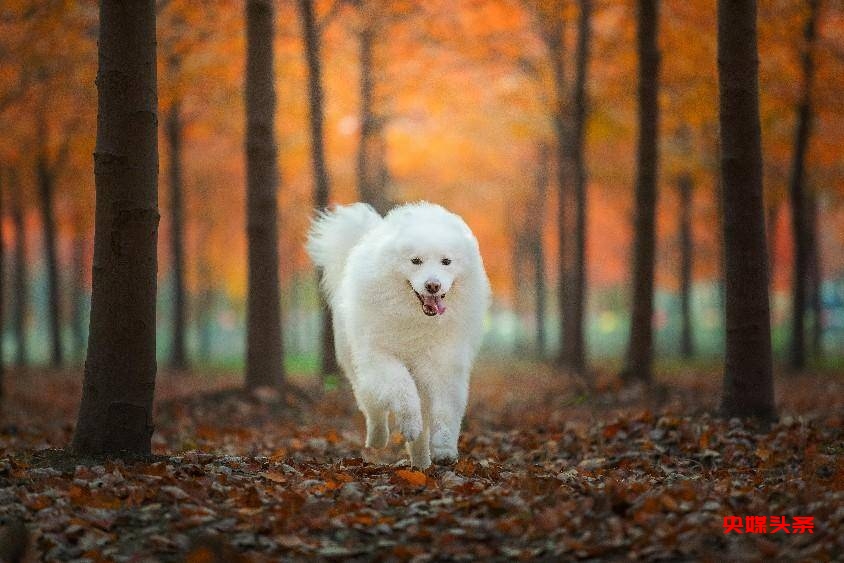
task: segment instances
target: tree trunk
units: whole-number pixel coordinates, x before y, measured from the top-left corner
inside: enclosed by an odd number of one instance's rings
[[[3,196],[5,187],[4,182],[4,168],[0,165],[0,399],[3,395],[4,387],[5,367],[3,349],[3,342],[5,311],[5,241],[3,225],[4,223],[4,200]]]
[[[16,355],[15,362],[18,367],[25,367],[28,363],[28,352],[26,328],[26,321],[28,313],[28,301],[26,241],[26,234],[21,189],[15,170],[10,170],[9,180],[11,197],[11,212],[15,233],[15,261],[13,275],[13,293],[14,311],[12,320],[16,343]]]
[[[556,145],[556,177],[558,206],[557,213],[558,269],[557,283],[558,293],[558,312],[561,330],[560,345],[556,362],[560,366],[568,365],[571,348],[570,340],[575,332],[572,326],[573,317],[570,310],[568,239],[568,206],[570,194],[567,189],[569,174],[570,137],[567,124],[568,110],[564,62],[565,48],[564,28],[561,13],[559,18],[555,19],[548,33],[546,41],[551,61],[554,89],[556,99],[553,120]]]
[[[764,419],[775,419],[772,369],[768,269],[762,182],[762,161],[758,98],[758,61],[755,0],[718,0],[718,60],[720,103],[721,159],[726,300],[726,344],[724,386],[721,409],[725,416],[757,417]]]
[[[170,235],[173,287],[173,304],[172,337],[170,359],[170,368],[181,371],[188,369],[188,362],[186,350],[186,306],[184,242],[184,193],[182,157],[183,122],[181,116],[181,101],[176,99],[169,109],[166,119],[166,135],[169,151],[169,173],[171,224]]]
[[[539,148],[539,158],[537,164],[535,202],[529,220],[532,226],[531,240],[534,276],[535,302],[535,311],[536,353],[539,358],[544,358],[547,349],[546,322],[546,285],[545,280],[546,270],[543,240],[544,228],[544,207],[547,196],[548,172],[549,160],[548,147],[543,143]]]
[[[325,160],[324,137],[324,102],[322,80],[320,34],[314,12],[313,0],[299,0],[299,7],[303,32],[306,62],[308,70],[308,92],[310,116],[311,144],[311,156],[314,180],[314,205],[317,210],[322,211],[328,208],[330,195],[330,181]],[[324,297],[320,293],[320,362],[319,372],[325,375],[337,373],[339,369],[335,353],[332,321],[330,309]]]
[[[357,156],[356,174],[359,200],[373,206],[379,213],[384,214],[389,210],[390,203],[385,190],[385,143],[383,137],[383,122],[374,112],[374,45],[376,38],[376,30],[372,22],[367,22],[359,34],[360,94],[360,114],[359,118],[360,134]]]
[[[94,158],[96,191],[93,279],[90,331],[81,404],[72,449],[81,455],[112,454],[149,455],[153,428],[152,409],[156,370],[156,297],[158,206],[157,90],[156,71],[156,25],[154,0],[124,2],[117,0],[102,0],[100,4],[97,138]]]
[[[264,386],[280,386],[284,379],[281,321],[278,239],[278,212],[277,193],[279,176],[274,125],[275,121],[276,99],[274,83],[274,2],[270,0],[246,0],[247,56],[245,92],[246,103],[247,205],[248,257],[249,277],[248,281],[246,387],[252,389]]]
[[[87,338],[84,317],[86,296],[85,281],[85,273],[87,265],[87,243],[83,230],[78,228],[73,243],[73,292],[71,322],[74,343],[73,356],[75,361],[80,361],[84,356],[85,347]]]
[[[61,305],[60,288],[56,240],[56,220],[54,210],[54,198],[55,176],[48,161],[47,149],[48,137],[45,112],[46,108],[40,108],[37,118],[38,126],[38,152],[36,160],[36,176],[38,185],[39,203],[43,232],[43,237],[48,289],[48,313],[52,368],[59,368],[63,363],[63,353],[61,335]]]
[[[792,331],[790,361],[790,367],[794,370],[803,370],[806,364],[804,323],[808,288],[811,249],[809,248],[810,238],[807,217],[807,205],[804,186],[806,156],[808,149],[812,123],[811,93],[814,71],[812,53],[816,35],[816,24],[819,0],[809,0],[810,11],[804,32],[804,43],[802,57],[802,94],[798,108],[797,125],[790,180],[790,195],[792,210],[792,233],[794,244],[794,266],[792,282]]]
[[[639,128],[635,209],[635,232],[633,266],[633,295],[629,345],[625,378],[649,382],[652,378],[653,346],[653,333],[652,320],[654,308],[655,230],[655,212],[657,196],[658,118],[658,79],[660,56],[657,43],[658,13],[657,0],[638,0],[638,82]]]
[[[504,222],[510,227],[511,255],[511,266],[510,270],[513,293],[513,311],[515,319],[513,348],[514,354],[521,357],[526,354],[527,348],[524,336],[525,331],[523,323],[524,311],[522,268],[524,261],[524,235],[522,231],[523,225],[521,219],[510,208]]]
[[[574,127],[572,145],[573,152],[572,157],[574,181],[575,214],[574,237],[575,256],[572,266],[571,325],[572,333],[569,342],[570,348],[568,356],[571,367],[579,373],[583,374],[586,368],[585,313],[587,298],[586,285],[587,185],[585,154],[585,139],[588,105],[586,86],[589,56],[592,0],[580,0],[580,7],[574,100]]]
[[[823,306],[822,301],[823,265],[821,251],[821,244],[818,217],[820,211],[817,197],[809,192],[807,199],[807,226],[810,237],[810,259],[809,276],[811,280],[810,293],[810,306],[812,313],[812,352],[815,358],[819,359],[823,357]]]
[[[681,317],[681,329],[680,350],[681,356],[685,359],[691,359],[694,355],[693,328],[691,306],[692,297],[691,292],[692,288],[693,258],[692,217],[692,200],[693,180],[690,174],[682,174],[678,180],[678,188],[680,199],[680,247],[681,253],[679,279],[680,283]]]

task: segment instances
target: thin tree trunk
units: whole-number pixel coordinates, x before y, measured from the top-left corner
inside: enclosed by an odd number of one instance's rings
[[[0,165],[0,398],[2,398],[4,391],[5,367],[3,350],[5,321],[5,242],[3,226],[4,224],[4,191],[5,187],[4,182],[5,178],[4,173],[4,168]]]
[[[806,362],[805,329],[804,325],[808,287],[811,249],[809,248],[810,236],[806,214],[807,208],[804,185],[806,156],[808,149],[812,123],[811,93],[814,71],[812,52],[815,41],[817,16],[819,9],[819,0],[809,0],[810,13],[804,31],[804,44],[802,56],[802,94],[798,109],[797,124],[790,181],[790,195],[792,210],[792,233],[794,244],[794,266],[792,282],[792,331],[790,361],[790,367],[794,370],[804,370]]]
[[[635,211],[635,232],[633,266],[633,295],[629,345],[625,378],[650,382],[652,378],[653,348],[653,333],[652,320],[654,308],[655,230],[655,211],[657,198],[658,134],[658,79],[660,56],[657,43],[658,13],[657,0],[638,0],[638,42],[639,73],[638,81],[639,127]]]
[[[87,338],[84,317],[86,296],[85,281],[85,273],[87,265],[87,244],[82,229],[78,227],[73,244],[73,291],[71,325],[73,333],[74,350],[73,354],[74,360],[81,360],[84,356]]]
[[[569,353],[573,348],[570,341],[575,332],[572,326],[573,317],[570,310],[568,238],[568,214],[569,192],[566,188],[570,179],[569,174],[570,137],[568,127],[568,110],[564,61],[565,49],[565,30],[561,14],[553,23],[546,40],[551,61],[555,98],[555,106],[553,120],[556,145],[556,177],[558,206],[557,213],[558,269],[557,283],[558,295],[558,312],[561,330],[560,346],[556,362],[559,366],[569,365]]]
[[[381,213],[387,212],[387,206],[385,194],[379,192],[377,178],[380,167],[378,160],[380,156],[377,137],[380,133],[380,125],[373,109],[374,83],[374,61],[373,54],[376,32],[372,23],[367,22],[359,34],[360,96],[360,114],[359,118],[360,136],[357,155],[357,164],[356,168],[358,195],[361,201],[368,203]]]
[[[568,354],[571,367],[579,373],[584,373],[586,369],[585,311],[587,299],[586,260],[587,185],[585,153],[585,137],[588,112],[588,103],[586,87],[589,56],[592,4],[592,0],[580,0],[580,7],[574,100],[574,127],[572,143],[573,152],[572,157],[573,164],[575,209],[574,241],[575,253],[572,269],[572,290],[571,323],[572,333],[569,343],[571,348]]]
[[[511,257],[511,282],[513,290],[513,311],[515,319],[514,353],[519,356],[523,356],[526,352],[526,345],[524,336],[525,328],[523,324],[524,308],[522,277],[522,268],[524,261],[524,237],[521,224],[515,213],[510,210],[504,224],[510,225]]]
[[[185,340],[186,336],[186,307],[184,240],[184,192],[182,156],[182,142],[184,129],[181,114],[181,102],[176,98],[169,109],[166,118],[166,135],[169,151],[169,176],[171,221],[170,238],[173,285],[173,304],[172,337],[170,359],[170,368],[181,371],[188,369],[188,363]]]
[[[46,109],[41,107],[37,118],[38,124],[38,152],[36,160],[36,172],[42,225],[48,289],[48,312],[51,353],[51,364],[55,369],[63,365],[63,353],[61,337],[61,305],[60,288],[56,242],[56,220],[54,210],[54,195],[55,177],[48,161],[47,148],[47,129],[45,113]]]
[[[21,188],[15,170],[10,170],[9,180],[11,197],[11,212],[15,233],[15,261],[13,275],[13,293],[14,311],[12,320],[16,343],[16,353],[15,362],[18,367],[25,367],[28,363],[28,352],[26,328],[26,320],[28,313],[28,301],[26,241],[26,232],[21,192]]]
[[[201,362],[206,364],[210,363],[212,350],[211,333],[210,328],[212,323],[211,318],[213,302],[213,291],[205,287],[200,293],[197,306],[198,333],[199,337],[198,348],[198,354]]]
[[[264,386],[280,386],[284,379],[282,344],[278,242],[278,212],[277,193],[279,176],[274,125],[275,121],[276,99],[274,83],[274,2],[270,0],[246,0],[247,54],[245,96],[246,100],[247,208],[249,277],[248,281],[246,387],[252,389]]]
[[[772,369],[768,271],[762,179],[762,160],[758,97],[758,61],[755,0],[718,0],[718,59],[720,100],[721,162],[723,197],[723,221],[726,275],[726,345],[724,386],[721,409],[724,415],[774,419],[775,415]]]
[[[809,193],[807,199],[807,212],[808,228],[810,236],[810,277],[811,281],[810,294],[810,306],[812,313],[812,351],[815,358],[819,359],[823,357],[823,307],[822,300],[823,266],[821,250],[821,243],[818,216],[820,211],[817,197],[813,193]]]
[[[72,449],[79,454],[110,454],[149,455],[153,426],[152,406],[156,371],[156,306],[157,244],[159,219],[157,185],[158,175],[155,1],[151,0],[129,2],[102,0],[100,4],[97,138],[94,158],[96,191],[93,279],[90,331],[82,398]]]
[[[681,314],[681,329],[680,348],[681,356],[686,359],[691,359],[694,355],[693,328],[691,306],[692,298],[691,294],[693,265],[692,210],[692,201],[693,179],[689,174],[682,174],[678,180],[678,189],[680,197],[680,245],[681,253],[679,278],[680,282]]]
[[[530,220],[532,225],[532,231],[531,236],[535,291],[535,312],[536,352],[539,358],[544,358],[547,347],[546,324],[546,285],[545,280],[546,270],[543,240],[544,228],[544,205],[547,198],[548,172],[549,160],[548,147],[543,143],[539,148],[539,156],[536,173],[535,202]]]
[[[325,158],[324,139],[324,101],[322,79],[320,34],[314,13],[314,0],[299,0],[299,4],[305,49],[305,55],[308,71],[308,92],[310,116],[311,144],[311,156],[314,180],[314,205],[317,210],[323,211],[329,206],[330,190],[330,181]],[[330,309],[324,296],[320,294],[320,365],[319,372],[325,375],[339,372],[339,368],[335,354],[333,329]]]

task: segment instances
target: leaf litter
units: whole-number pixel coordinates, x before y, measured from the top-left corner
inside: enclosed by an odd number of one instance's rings
[[[16,378],[0,416],[0,559],[22,542],[31,560],[115,561],[428,560],[586,559],[739,559],[832,560],[844,553],[844,385],[838,375],[817,375],[778,379],[781,419],[768,429],[747,421],[717,419],[717,373],[666,374],[666,399],[655,402],[646,389],[625,387],[609,376],[599,376],[595,394],[585,394],[568,378],[535,364],[479,367],[456,464],[420,471],[407,465],[398,435],[386,453],[362,452],[363,423],[346,388],[324,392],[297,380],[304,392],[251,395],[230,389],[236,378],[160,375],[153,458],[131,460],[79,459],[59,450],[70,440],[79,385],[75,374],[28,372]],[[724,534],[724,516],[813,516],[813,534]]]

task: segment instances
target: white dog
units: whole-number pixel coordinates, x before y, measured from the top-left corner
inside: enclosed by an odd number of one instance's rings
[[[366,447],[383,448],[389,443],[389,414],[393,413],[399,431],[404,436],[413,467],[426,468],[433,462],[446,463],[456,461],[459,431],[467,403],[470,370],[482,339],[483,321],[489,303],[490,289],[475,236],[461,218],[439,206],[427,203],[408,204],[395,208],[382,218],[371,206],[357,202],[320,215],[312,225],[307,244],[308,253],[323,273],[323,285],[333,312],[336,349],[339,362],[352,385],[357,404],[366,417]]]

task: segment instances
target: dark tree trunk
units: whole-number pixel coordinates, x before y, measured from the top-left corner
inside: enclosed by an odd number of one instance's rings
[[[0,398],[2,398],[4,389],[4,381],[5,369],[3,349],[3,341],[5,313],[5,249],[3,224],[4,216],[4,200],[3,198],[5,185],[4,168],[0,165]]]
[[[569,273],[568,238],[568,210],[570,194],[567,188],[569,180],[570,133],[568,127],[568,110],[564,61],[565,49],[565,29],[561,14],[551,22],[550,28],[546,32],[546,43],[551,61],[555,100],[555,106],[553,118],[556,151],[557,193],[558,204],[557,215],[558,267],[557,283],[558,297],[558,312],[561,330],[560,345],[556,361],[559,366],[569,365],[569,353],[574,347],[569,343],[575,331],[572,326],[573,316],[570,311],[571,299]]]
[[[305,55],[308,71],[308,90],[310,117],[311,143],[311,156],[314,180],[314,205],[317,210],[323,211],[329,206],[330,184],[325,158],[323,122],[324,124],[324,102],[322,80],[320,32],[315,18],[313,0],[299,0],[299,8],[304,37]],[[319,372],[325,375],[339,372],[335,352],[331,313],[325,298],[320,294],[320,313],[321,317],[320,336],[320,364]]]
[[[794,267],[792,281],[792,332],[790,358],[790,367],[794,370],[804,370],[806,362],[805,329],[804,323],[811,257],[810,238],[807,216],[807,205],[805,191],[805,166],[812,124],[811,92],[814,73],[812,53],[816,35],[816,24],[819,5],[819,0],[809,0],[810,11],[804,32],[804,43],[802,57],[802,93],[798,109],[797,124],[790,180],[790,195],[792,211],[792,233],[794,244]]]
[[[638,0],[638,87],[639,127],[635,208],[635,236],[633,254],[633,295],[629,345],[625,378],[649,382],[652,377],[653,347],[653,332],[655,248],[655,212],[657,196],[658,121],[658,79],[660,56],[657,43],[658,11],[657,0]]]
[[[762,160],[758,97],[758,61],[755,0],[718,0],[718,60],[720,101],[721,161],[726,289],[726,342],[725,369],[722,411],[724,415],[768,419],[775,418],[772,370],[768,271],[762,179]]]
[[[359,118],[360,138],[358,146],[356,172],[359,201],[370,203],[379,213],[384,214],[389,210],[390,202],[386,192],[387,173],[385,159],[386,146],[383,137],[383,122],[376,114],[374,107],[374,46],[377,35],[375,25],[368,21],[359,34],[360,98],[360,114]]]
[[[200,361],[205,364],[209,363],[211,359],[212,348],[211,335],[213,296],[213,292],[209,289],[205,288],[200,293],[197,305],[198,334],[199,336],[198,349],[198,353]]]
[[[524,327],[523,322],[525,305],[524,303],[523,278],[522,274],[524,261],[524,241],[523,226],[516,214],[511,209],[504,221],[510,226],[511,256],[511,266],[510,270],[513,293],[513,312],[515,317],[514,354],[523,356],[528,352],[524,336]]]
[[[823,267],[818,216],[820,210],[817,198],[814,194],[809,193],[807,199],[807,226],[810,236],[810,270],[809,275],[811,280],[810,293],[810,306],[812,313],[812,353],[817,360],[823,357],[823,312],[822,297]]]
[[[47,150],[48,141],[45,108],[40,108],[38,118],[38,152],[36,160],[36,170],[42,227],[48,290],[48,313],[51,355],[51,364],[55,369],[63,365],[63,354],[61,334],[61,306],[60,287],[56,240],[56,220],[54,210],[54,198],[55,176],[48,159]]]
[[[692,267],[694,245],[692,235],[692,201],[693,179],[689,174],[682,174],[678,180],[678,188],[680,199],[680,249],[681,253],[679,277],[681,307],[681,327],[680,350],[681,356],[686,359],[691,359],[694,355],[693,328],[691,307],[692,295],[691,297],[693,265]]]
[[[82,398],[72,449],[79,454],[112,454],[149,455],[153,426],[152,406],[156,371],[156,303],[157,245],[159,216],[157,186],[158,172],[157,122],[156,39],[155,1],[151,0],[132,2],[101,0],[99,21],[98,120],[95,160],[96,196],[92,300],[89,339]]]
[[[12,320],[16,343],[16,353],[15,362],[18,367],[25,367],[28,363],[28,352],[26,328],[26,321],[28,313],[28,302],[26,240],[26,234],[21,189],[15,170],[10,170],[9,176],[11,212],[15,233],[15,259],[13,275],[13,296],[14,310]]]
[[[544,358],[547,347],[546,324],[546,285],[545,280],[546,270],[543,240],[544,228],[544,207],[547,197],[549,158],[548,147],[543,144],[539,147],[539,158],[537,163],[535,201],[529,221],[531,226],[531,253],[533,260],[535,299],[535,313],[536,353],[539,358]]]
[[[572,158],[574,181],[575,214],[574,237],[574,248],[575,252],[572,268],[571,314],[572,318],[571,326],[572,332],[569,342],[570,348],[568,356],[571,367],[579,373],[584,373],[586,368],[585,313],[587,298],[586,262],[587,210],[587,185],[585,151],[585,138],[588,109],[588,94],[586,90],[590,40],[592,0],[580,0],[580,11],[578,27],[578,40],[574,97],[574,111],[572,147],[573,151]]]
[[[78,227],[73,244],[73,255],[72,259],[73,269],[73,290],[71,324],[74,346],[73,354],[74,360],[80,361],[84,358],[84,354],[87,337],[84,319],[84,314],[86,302],[85,273],[87,266],[87,243],[82,229]]]
[[[253,389],[264,386],[280,386],[284,379],[281,326],[278,236],[278,212],[277,193],[279,176],[274,125],[275,121],[276,99],[274,83],[274,2],[270,0],[246,0],[247,56],[245,92],[246,103],[247,207],[249,281],[248,279],[246,388]]]
[[[169,176],[171,221],[170,238],[173,286],[173,305],[172,334],[170,365],[172,369],[182,371],[187,369],[188,363],[185,340],[186,336],[186,307],[184,240],[184,191],[182,157],[183,124],[181,114],[181,103],[177,98],[169,108],[166,119],[166,135],[169,152]]]

